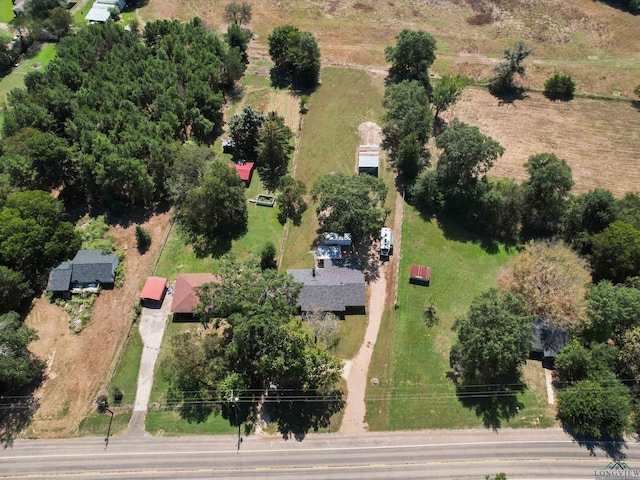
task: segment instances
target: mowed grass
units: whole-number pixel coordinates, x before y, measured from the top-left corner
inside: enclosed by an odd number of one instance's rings
[[[146,415],[146,421],[145,426],[147,431],[153,435],[175,436],[190,435],[220,435],[224,434],[237,435],[237,427],[231,426],[228,420],[224,419],[221,415],[214,411],[205,422],[199,423],[189,423],[188,421],[181,419],[177,411],[167,410],[149,410]],[[230,440],[230,445],[236,445],[235,440]]]
[[[367,390],[368,421],[371,430],[391,430],[433,428],[462,428],[483,426],[482,418],[477,417],[474,409],[463,407],[457,397],[455,387],[447,375],[450,370],[448,358],[455,336],[451,328],[456,317],[466,312],[474,297],[495,284],[500,270],[510,260],[510,254],[500,247],[496,253],[485,252],[480,242],[463,229],[452,223],[447,223],[443,228],[435,221],[425,222],[414,208],[406,205],[404,218],[397,309],[384,317],[369,376],[379,378],[380,384]],[[539,381],[542,371],[540,364],[531,363],[527,370],[531,385],[518,399],[524,406],[514,419],[503,422],[503,426],[551,425],[553,421],[547,407],[544,383]],[[408,284],[409,266],[412,262],[432,267],[432,279],[430,288]],[[423,320],[423,310],[426,302],[433,302],[437,309],[440,324],[430,329]]]
[[[109,424],[111,421],[111,414],[108,412],[103,413],[95,412],[89,415],[82,420],[79,426],[79,432],[81,436],[106,436],[109,431]],[[114,412],[113,421],[111,424],[110,434],[113,435],[124,432],[127,428],[133,412],[127,411],[123,412]]]
[[[14,5],[11,0],[0,0],[0,23],[9,23],[13,20],[14,16],[12,9]]]
[[[355,173],[356,154],[359,143],[358,127],[361,123],[370,121],[380,124],[383,113],[381,101],[384,90],[383,80],[361,70],[340,68],[323,68],[321,76],[322,84],[311,94],[308,106],[309,110],[304,119],[300,142],[300,153],[296,165],[295,178],[304,182],[309,192],[315,180],[321,176],[332,172],[350,174]],[[313,204],[308,197],[309,207],[303,216],[301,226],[290,225],[282,263],[283,269],[292,268],[309,268],[313,266],[313,258],[309,252],[316,237],[317,223]],[[382,165],[380,171],[386,176],[386,169]],[[387,179],[390,187],[394,184]],[[390,191],[390,198],[394,197]]]
[[[279,253],[281,245],[284,228],[277,220],[277,207],[263,207],[247,201],[251,198],[255,198],[259,193],[267,193],[255,171],[251,185],[246,191],[248,215],[248,222],[247,233],[239,239],[232,242],[231,251],[238,260],[247,260],[253,258],[259,258],[259,252],[267,242],[272,242]],[[180,232],[175,224],[158,263],[156,275],[165,277],[171,280],[175,280],[177,273],[210,273],[216,271],[219,260],[211,256],[197,256],[185,237]]]
[[[56,51],[56,44],[44,44],[36,54],[21,59],[18,67],[14,67],[11,72],[0,80],[0,105],[4,105],[6,101],[6,97],[9,92],[15,88],[19,88],[24,87],[24,79],[27,73],[34,70],[43,68],[55,57]]]
[[[133,327],[127,341],[124,353],[120,361],[117,369],[111,381],[109,389],[110,402],[114,403],[113,396],[113,387],[121,389],[124,395],[120,406],[130,406],[134,404],[137,386],[138,375],[142,352],[144,346],[139,331],[137,322]]]

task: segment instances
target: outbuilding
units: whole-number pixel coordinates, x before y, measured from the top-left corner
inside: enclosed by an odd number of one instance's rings
[[[410,269],[409,279],[409,283],[414,284],[426,286],[430,286],[431,268],[426,266],[411,264]]]
[[[245,184],[248,188],[251,182],[254,166],[254,162],[248,162],[244,160],[239,160],[235,165],[236,172],[237,172],[240,178]]]
[[[380,152],[380,147],[377,145],[360,145],[358,151],[358,173],[363,173],[375,176],[377,177],[378,175]]]
[[[147,279],[140,295],[142,305],[149,308],[160,308],[165,295],[167,283],[167,279],[162,277],[150,276]]]
[[[325,262],[328,266],[332,260],[338,260],[342,258],[342,254],[340,246],[328,246],[318,246],[316,250],[316,256],[318,263],[318,268],[324,268]]]
[[[351,246],[352,242],[351,233],[341,233],[327,232],[329,233],[324,233],[323,238],[324,245],[331,246]]]

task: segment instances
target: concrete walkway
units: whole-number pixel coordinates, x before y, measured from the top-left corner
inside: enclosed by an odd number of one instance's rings
[[[144,422],[152,388],[155,366],[162,341],[172,301],[172,295],[166,294],[161,309],[143,308],[139,325],[139,330],[144,346],[142,354],[138,378],[138,382],[133,414],[126,435],[145,435]]]

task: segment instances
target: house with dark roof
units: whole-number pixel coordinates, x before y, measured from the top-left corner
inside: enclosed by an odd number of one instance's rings
[[[220,277],[209,273],[196,273],[194,274],[178,274],[176,279],[171,308],[171,312],[174,316],[174,320],[180,320],[185,321],[193,319],[193,312],[196,306],[201,302],[198,293],[198,289],[206,283],[220,283]]]
[[[115,274],[119,261],[117,254],[105,254],[100,250],[79,250],[74,258],[71,262],[62,262],[57,265],[51,270],[47,287],[48,292],[67,294],[72,290],[78,288],[96,288],[102,286],[112,286],[115,280]]]
[[[335,260],[331,262],[325,262],[325,268],[299,269],[291,269],[286,272],[293,276],[294,280],[303,284],[297,304],[302,312],[307,312],[318,308],[324,311],[330,311],[342,316],[349,313],[354,314],[364,313],[366,305],[365,279],[359,262],[351,260]]]
[[[532,331],[534,337],[534,341],[531,353],[532,357],[543,361],[543,363],[552,363],[559,351],[569,342],[570,336],[569,329],[565,326],[561,326],[551,325],[544,317],[539,317],[535,322]]]

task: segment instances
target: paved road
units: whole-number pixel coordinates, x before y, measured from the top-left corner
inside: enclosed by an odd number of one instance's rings
[[[228,478],[365,479],[370,480],[386,478],[422,479],[427,478],[450,479],[483,479],[485,475],[505,472],[509,479],[594,479],[594,471],[603,469],[610,460],[599,448],[593,454],[557,429],[544,430],[503,430],[498,433],[484,430],[402,432],[348,436],[337,434],[309,435],[303,442],[284,441],[279,437],[248,437],[242,444],[240,452],[236,451],[236,438],[231,436],[166,438],[160,437],[112,437],[106,450],[103,438],[87,438],[66,440],[18,440],[13,447],[0,451],[0,476],[11,478],[42,478],[75,477],[92,479],[125,478]],[[640,469],[640,445],[631,442],[622,450],[630,467]]]

